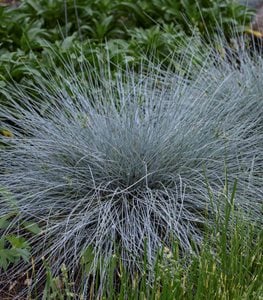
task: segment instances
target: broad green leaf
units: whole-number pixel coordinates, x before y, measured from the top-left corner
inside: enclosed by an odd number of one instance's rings
[[[37,225],[39,224],[32,222],[26,221],[24,222],[23,222],[22,226],[28,231],[34,234],[37,234],[41,233],[41,228]]]
[[[13,235],[8,235],[6,238],[10,243],[13,248],[29,248],[29,246],[25,238],[19,236]]]

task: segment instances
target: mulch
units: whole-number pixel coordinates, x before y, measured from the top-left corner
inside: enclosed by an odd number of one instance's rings
[[[0,0],[0,6],[13,6],[17,7],[20,3],[20,1],[16,0]]]
[[[30,279],[28,279],[26,275],[22,275],[18,278],[15,280],[10,281],[10,277],[9,279],[7,275],[2,275],[1,273],[0,286],[0,299],[3,300],[25,300],[28,298],[25,296],[21,296],[21,292],[26,290],[30,283]]]

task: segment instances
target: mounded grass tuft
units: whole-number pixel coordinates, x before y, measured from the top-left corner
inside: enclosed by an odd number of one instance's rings
[[[93,71],[89,65],[81,66],[82,72],[80,77],[70,64],[64,65],[64,70],[54,69],[52,74],[47,71],[45,76],[36,79],[36,84],[25,86],[9,86],[4,90],[9,99],[9,105],[0,109],[0,116],[7,131],[12,134],[1,139],[7,145],[0,149],[1,161],[0,185],[13,194],[12,204],[5,197],[0,200],[1,213],[5,214],[15,209],[18,213],[16,219],[35,221],[42,229],[42,233],[32,237],[33,255],[38,263],[43,256],[48,260],[54,273],[58,272],[64,262],[72,274],[78,272],[81,257],[91,247],[94,255],[90,270],[94,272],[99,268],[103,277],[104,266],[118,247],[125,266],[131,271],[141,266],[141,257],[146,253],[148,263],[153,265],[160,247],[171,247],[174,241],[178,242],[181,254],[195,252],[203,239],[203,231],[216,225],[215,210],[224,210],[229,191],[237,185],[234,206],[245,214],[249,220],[259,221],[262,207],[263,131],[262,112],[263,78],[263,62],[260,58],[255,62],[244,54],[240,57],[239,68],[234,68],[231,63],[205,56],[206,63],[199,68],[183,61],[193,78],[188,80],[168,70],[164,71],[157,65],[135,71],[128,67],[112,75],[107,70]]]

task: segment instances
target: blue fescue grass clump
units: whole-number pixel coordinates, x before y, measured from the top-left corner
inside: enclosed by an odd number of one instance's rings
[[[148,262],[152,265],[160,247],[171,247],[174,241],[178,242],[181,253],[193,252],[203,239],[203,230],[215,224],[215,210],[223,209],[228,198],[227,191],[234,187],[236,181],[238,186],[234,205],[254,221],[260,221],[260,211],[262,207],[263,129],[262,115],[263,75],[263,61],[259,58],[255,63],[244,54],[240,57],[239,68],[234,68],[232,64],[211,56],[204,57],[205,64],[199,68],[188,63],[184,68],[190,70],[191,78],[187,79],[157,66],[149,66],[136,71],[131,68],[120,70],[113,75],[106,70],[92,71],[90,65],[82,66],[82,76],[78,76],[70,64],[64,65],[64,70],[55,69],[38,78],[32,86],[6,86],[5,94],[9,97],[9,105],[0,109],[0,116],[6,129],[12,134],[2,139],[6,146],[0,150],[1,160],[0,184],[13,195],[12,206],[5,198],[0,201],[1,215],[16,209],[18,219],[35,221],[42,229],[42,234],[32,237],[33,252],[36,262],[43,257],[49,261],[54,272],[58,272],[64,262],[71,272],[78,272],[78,263],[87,249],[93,248],[94,259],[90,270],[100,270],[118,247],[125,266],[131,270],[140,266],[140,258],[146,252]]]

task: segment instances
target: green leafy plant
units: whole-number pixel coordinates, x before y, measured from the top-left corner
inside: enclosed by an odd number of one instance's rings
[[[65,48],[78,49],[79,45],[82,49],[92,48],[95,53],[107,46],[111,52],[118,51],[118,60],[120,64],[130,61],[139,61],[145,54],[145,50],[156,49],[156,60],[171,56],[171,52],[184,52],[181,48],[182,40],[186,40],[194,34],[210,41],[213,35],[219,31],[229,38],[233,33],[242,32],[242,28],[249,23],[252,11],[234,1],[223,0],[217,1],[202,0],[180,1],[160,0],[150,1],[127,1],[117,0],[111,1],[105,0],[91,1],[88,6],[85,0],[56,1],[46,0],[22,0],[18,7],[0,7],[1,22],[0,27],[0,76],[9,82],[11,78],[18,81],[37,71],[37,67],[32,61],[32,55],[44,64],[49,60],[44,59],[48,43],[56,43],[58,53],[64,52]],[[10,66],[6,59],[9,55],[16,59],[10,59]],[[125,43],[125,47],[120,46],[120,40]],[[116,51],[116,42],[119,46]],[[185,41],[184,46],[189,42]]]
[[[30,251],[30,247],[27,241],[22,237],[17,237],[19,236],[8,234],[10,235],[4,236],[0,239],[0,268],[2,268],[6,271],[10,265],[13,265],[17,263],[22,259],[26,262],[29,262],[29,260],[31,256]]]
[[[17,217],[18,211],[14,208],[16,208],[16,203],[13,195],[7,190],[1,187],[0,192],[0,200],[6,202],[9,207],[13,207],[13,210],[7,214],[2,214],[1,209],[0,222],[0,232],[1,236],[0,241],[0,273],[2,268],[5,272],[11,266],[13,266],[21,262],[21,260],[25,262],[29,262],[31,255],[31,247],[28,241],[30,235],[35,235],[40,234],[41,230],[37,224],[33,222],[29,221],[22,220],[19,222],[14,221]],[[22,232],[26,233],[25,237],[21,235],[24,233]]]

